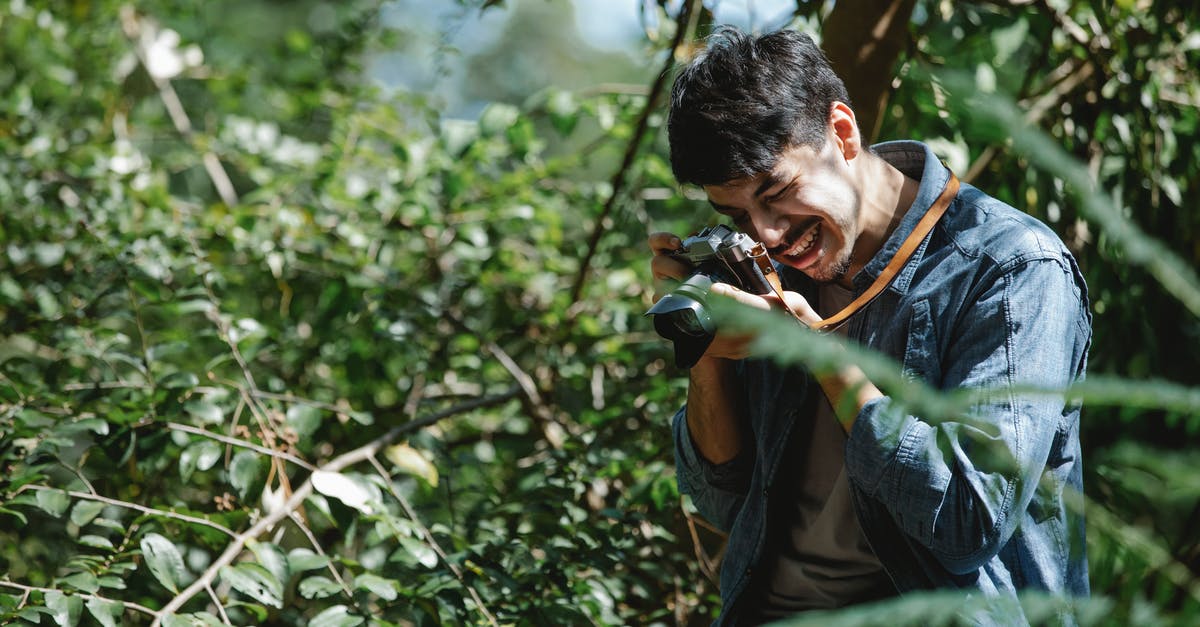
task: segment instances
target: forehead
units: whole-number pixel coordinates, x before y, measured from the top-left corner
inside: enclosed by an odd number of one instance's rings
[[[818,156],[817,151],[807,146],[792,146],[782,152],[771,170],[739,178],[717,185],[705,185],[704,189],[711,199],[726,198],[734,198],[742,196],[756,196],[787,182],[807,169],[811,169]]]

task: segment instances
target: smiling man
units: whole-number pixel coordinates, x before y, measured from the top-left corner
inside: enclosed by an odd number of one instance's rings
[[[721,574],[722,624],[755,624],[809,610],[835,608],[921,589],[960,588],[1008,599],[1024,588],[1075,597],[1089,594],[1082,518],[1064,496],[1081,489],[1079,406],[1057,395],[1018,395],[1019,385],[1062,388],[1083,377],[1091,334],[1085,284],[1072,256],[1046,225],[957,180],[925,145],[908,140],[865,146],[843,85],[811,38],[788,30],[754,38],[728,27],[714,34],[706,51],[680,72],[673,89],[669,122],[672,167],[678,181],[702,186],[715,210],[767,248],[783,279],[785,304],[811,328],[835,328],[849,339],[894,358],[909,376],[938,388],[1010,388],[973,408],[960,422],[933,422],[905,411],[852,366],[819,380],[802,369],[781,367],[749,354],[750,338],[718,335],[689,373],[688,403],[674,418],[678,481],[701,513],[730,534]],[[651,234],[654,277],[684,279],[691,269],[669,255],[681,245],[674,233]],[[784,307],[778,298],[756,296],[719,283],[712,290],[759,308]],[[985,618],[1019,622],[1020,615]]]

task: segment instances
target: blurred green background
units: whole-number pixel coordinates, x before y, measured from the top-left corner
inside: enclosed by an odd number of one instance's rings
[[[1088,279],[1095,320],[1089,386],[1081,387],[1093,599],[1077,606],[1081,624],[1194,624],[1200,611],[1200,479],[1194,442],[1200,429],[1200,214],[1195,209],[1200,168],[1200,15],[1189,6],[1134,0],[837,1],[473,0],[423,2],[10,0],[0,5],[0,575],[0,620],[36,624],[707,624],[719,609],[714,576],[723,542],[676,492],[668,424],[687,383],[642,315],[652,295],[644,239],[651,230],[691,232],[714,220],[700,193],[674,184],[666,158],[663,97],[671,71],[720,22],[760,31],[792,26],[816,36],[847,80],[865,134],[927,141],[962,178],[1050,224],[1074,251]],[[955,624],[967,599],[918,595],[819,617],[821,624]],[[1030,597],[1025,615],[1039,624],[1058,600]]]

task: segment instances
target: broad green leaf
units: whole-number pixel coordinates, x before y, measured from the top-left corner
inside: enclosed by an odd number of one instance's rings
[[[430,462],[417,450],[405,443],[389,446],[385,451],[385,456],[400,470],[424,479],[430,486],[437,487],[439,478],[437,468]]]
[[[355,578],[354,587],[360,589],[366,590],[385,600],[390,601],[395,600],[398,595],[396,582],[370,573],[364,573],[359,575]]]
[[[45,606],[51,610],[54,622],[61,627],[72,627],[77,624],[82,612],[83,604],[80,597],[73,595],[66,595],[56,590],[44,593]]]
[[[221,408],[216,404],[208,401],[198,400],[188,401],[184,409],[200,423],[213,425],[220,424],[224,421],[224,414]]]
[[[290,578],[289,564],[287,558],[279,547],[273,543],[250,540],[247,544],[257,559],[258,563],[268,570],[279,582],[287,582]]]
[[[323,555],[318,554],[307,548],[297,548],[288,553],[287,558],[288,567],[293,571],[298,572],[325,568],[329,563],[329,558]]]
[[[97,576],[90,572],[78,572],[58,579],[59,583],[86,593],[95,593],[99,588],[99,584]]]
[[[257,481],[261,470],[260,454],[247,450],[243,450],[236,453],[230,463],[229,476],[230,482],[241,499],[245,500],[249,491]]]
[[[7,514],[11,515],[20,520],[22,525],[28,524],[28,520],[26,516],[20,511],[14,510],[7,508],[0,507],[0,513]]]
[[[366,514],[370,514],[375,510],[371,503],[373,495],[360,483],[340,473],[317,470],[312,473],[311,479],[314,489],[324,495],[338,499],[348,506]]]
[[[77,540],[80,545],[109,550],[114,550],[115,548],[111,541],[105,537],[92,534],[87,534],[82,536]]]
[[[221,578],[239,591],[261,603],[278,608],[282,608],[282,583],[269,571],[261,565],[252,563],[242,563],[235,566],[226,566],[221,568],[220,573]]]
[[[38,506],[47,513],[55,517],[61,516],[70,504],[69,496],[63,490],[49,489],[44,490],[39,490],[36,495],[36,501]]]
[[[89,613],[104,627],[117,627],[124,612],[124,605],[118,602],[94,597],[88,600],[85,606]]]
[[[428,544],[421,540],[416,538],[405,536],[398,536],[397,538],[402,548],[414,557],[419,563],[428,568],[432,568],[438,564],[438,557],[436,553]]]
[[[170,540],[159,534],[152,532],[147,534],[140,540],[140,545],[147,564],[152,574],[164,587],[173,592],[178,592],[179,587],[187,576],[187,572],[180,552]]]
[[[310,405],[300,404],[293,404],[286,412],[285,419],[288,426],[302,439],[308,438],[320,427],[322,420],[322,411]]]
[[[195,470],[204,471],[210,469],[220,458],[222,454],[222,449],[216,442],[209,440],[201,440],[190,445],[181,452],[179,466],[180,476],[185,482],[189,481],[192,474]]]
[[[324,598],[341,593],[342,589],[335,581],[323,576],[312,576],[302,580],[299,584],[298,589],[301,596],[308,599]]]
[[[309,627],[354,627],[363,623],[364,619],[360,617],[350,614],[349,609],[343,605],[337,605],[328,608],[318,614],[308,623]]]
[[[87,525],[101,513],[105,507],[105,503],[83,499],[79,499],[75,504],[72,509],[70,516],[71,522],[80,527]]]
[[[199,613],[177,615],[173,614],[168,616],[163,619],[162,624],[166,627],[224,627],[226,624],[209,612],[197,612]]]

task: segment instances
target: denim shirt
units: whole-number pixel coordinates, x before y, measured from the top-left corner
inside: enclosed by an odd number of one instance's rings
[[[907,412],[885,395],[864,405],[846,442],[845,463],[857,517],[870,544],[900,592],[937,588],[975,589],[989,595],[1011,595],[1026,588],[1077,597],[1089,594],[1082,513],[1066,503],[1083,489],[1078,404],[1054,395],[1023,396],[1011,391],[974,406],[970,420],[931,423]],[[901,363],[906,375],[943,390],[1027,385],[1062,388],[1083,377],[1091,335],[1091,319],[1083,276],[1061,240],[1046,225],[964,183],[947,211],[885,292],[848,322],[848,337]],[[703,516],[730,534],[721,574],[722,624],[738,624],[740,603],[753,603],[755,569],[768,545],[768,512],[783,508],[771,499],[773,486],[790,480],[777,474],[781,458],[801,454],[788,448],[792,424],[812,410],[811,399],[823,392],[801,367],[781,367],[765,360],[749,359],[738,363],[747,397],[749,445],[736,461],[714,466],[699,456],[687,430],[684,406],[673,421],[678,483]],[[892,235],[853,280],[856,296],[873,282],[945,186],[950,174],[926,145],[903,140],[876,145],[871,150],[920,183],[916,199]],[[809,295],[814,284],[799,272],[781,268],[786,288]]]

